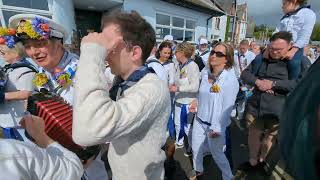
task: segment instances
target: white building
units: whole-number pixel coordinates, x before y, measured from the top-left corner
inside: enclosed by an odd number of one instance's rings
[[[224,14],[221,10],[214,5],[211,0],[125,0],[43,0],[0,0],[0,18],[2,26],[7,26],[8,20],[11,16],[20,13],[33,13],[50,17],[52,18],[65,27],[70,35],[66,42],[67,44],[78,44],[80,39],[89,32],[100,30],[100,20],[103,13],[119,8],[120,8],[126,11],[135,10],[147,20],[156,30],[156,36],[158,41],[162,40],[165,35],[169,34],[173,35],[175,40],[180,41],[185,41],[195,42],[201,35],[205,35],[209,39],[212,35],[212,18],[215,16],[220,16]],[[219,38],[222,37],[219,33]]]
[[[228,19],[227,15],[223,15],[225,16],[215,17],[212,20],[212,33],[211,40],[216,40],[224,42],[225,40],[227,24],[227,19]]]

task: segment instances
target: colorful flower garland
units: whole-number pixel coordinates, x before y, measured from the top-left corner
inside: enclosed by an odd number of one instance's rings
[[[66,72],[62,71],[60,68],[56,68],[55,72],[54,73],[54,77],[55,81],[60,85],[56,88],[57,90],[61,88],[66,88],[71,85],[72,81],[71,79],[71,75]],[[34,80],[33,78],[33,84],[38,87],[42,87],[46,85],[49,81],[49,80],[46,74],[44,73],[38,73],[35,76]]]
[[[6,44],[9,48],[13,48],[15,45],[17,41],[15,36],[16,32],[15,29],[9,28],[2,28],[1,26],[0,31],[0,44]]]
[[[35,17],[35,18],[31,20],[31,22],[26,20],[19,23],[17,30],[17,34],[25,33],[26,34],[32,39],[39,39],[37,40],[48,39],[50,36],[50,28],[47,21],[41,18]]]

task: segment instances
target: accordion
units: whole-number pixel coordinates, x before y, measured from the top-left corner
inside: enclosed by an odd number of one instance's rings
[[[41,117],[45,122],[45,131],[48,136],[59,143],[66,148],[71,151],[78,155],[80,159],[85,161],[90,158],[96,156],[100,151],[100,146],[81,147],[73,142],[72,137],[72,121],[73,117],[72,112],[72,107],[67,103],[60,97],[56,95],[52,94],[48,92],[39,92],[29,97],[28,102],[27,110],[33,115]],[[31,139],[29,135],[27,134],[25,135]]]

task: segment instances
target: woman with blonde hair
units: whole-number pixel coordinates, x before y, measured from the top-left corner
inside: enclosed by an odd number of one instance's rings
[[[219,167],[222,172],[222,176],[224,180],[229,180],[233,178],[232,172],[228,161],[224,153],[226,142],[225,134],[226,128],[231,124],[230,115],[234,105],[239,88],[238,81],[233,69],[234,60],[233,59],[234,52],[232,47],[224,43],[218,43],[210,53],[208,62],[208,66],[201,71],[201,80],[198,99],[194,100],[191,104],[189,110],[191,112],[197,113],[196,118],[193,124],[192,137],[193,163],[198,179],[203,175],[203,153],[209,150],[218,167]]]
[[[176,72],[175,85],[169,86],[170,92],[175,92],[175,114],[174,118],[176,133],[176,144],[178,148],[184,147],[184,138],[188,136],[191,123],[191,120],[193,116],[192,114],[188,112],[188,107],[191,102],[196,98],[198,92],[199,86],[200,74],[199,69],[197,65],[191,58],[195,51],[194,46],[187,42],[183,42],[177,45],[175,54],[177,59],[179,63],[179,66]]]
[[[4,66],[4,72],[7,78],[6,83],[2,84],[3,91],[0,92],[0,127],[13,127],[20,126],[19,122],[24,115],[26,101],[31,94],[34,89],[32,81],[36,72],[36,68],[29,62],[25,59],[26,55],[25,53],[24,46],[18,40],[13,33],[10,32],[13,30],[2,28],[0,32],[0,55],[4,60],[8,64]]]

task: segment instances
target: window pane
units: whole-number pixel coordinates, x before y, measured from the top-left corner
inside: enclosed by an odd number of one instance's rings
[[[194,32],[190,31],[185,31],[185,40],[188,41],[194,41]]]
[[[183,29],[184,25],[184,19],[179,18],[175,17],[172,17],[172,22],[173,20],[172,24],[173,23],[172,25],[176,27],[182,27]]]
[[[21,14],[21,12],[11,11],[9,11],[3,10],[3,15],[6,25],[8,25],[8,21],[10,17],[17,14]],[[47,17],[51,19],[51,16],[44,15],[40,15],[43,16]]]
[[[172,29],[172,34],[171,35],[173,36],[174,40],[179,40],[183,41],[183,38],[184,32],[185,31],[181,30]]]
[[[19,7],[29,8],[36,9],[45,10],[49,10],[48,5],[48,4],[47,0],[2,0],[4,5],[14,6]]]
[[[156,14],[156,24],[166,25],[170,26],[170,16],[160,14]]]
[[[195,29],[195,21],[187,20],[186,21],[186,28],[191,29]]]
[[[170,29],[166,28],[156,27],[156,38],[159,39],[163,39],[165,35],[170,35]]]

